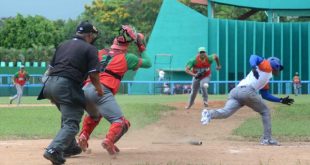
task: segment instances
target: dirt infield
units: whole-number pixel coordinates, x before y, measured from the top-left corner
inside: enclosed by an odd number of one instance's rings
[[[198,103],[189,113],[185,112],[183,108],[186,103],[173,104],[179,108],[177,111],[167,112],[161,120],[140,130],[135,130],[132,124],[132,128],[117,145],[122,151],[115,157],[109,156],[106,151],[101,148],[101,139],[90,139],[91,154],[84,153],[76,157],[68,158],[66,164],[97,165],[167,165],[199,164],[216,165],[310,165],[310,143],[302,142],[283,142],[281,146],[264,146],[258,145],[258,142],[250,142],[242,140],[242,138],[232,136],[231,131],[244,121],[244,120],[257,114],[248,109],[244,108],[231,117],[225,120],[213,120],[210,125],[206,126],[200,125],[200,110],[201,104]],[[0,165],[18,165],[22,164],[31,165],[47,165],[51,163],[42,157],[44,148],[50,143],[50,139],[44,140],[28,140],[6,141],[0,141]],[[203,145],[192,145],[187,142],[194,140],[201,140]],[[218,107],[222,105],[222,102],[210,102],[211,107]]]

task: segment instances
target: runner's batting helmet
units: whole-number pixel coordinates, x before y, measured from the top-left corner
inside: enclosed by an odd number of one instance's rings
[[[269,61],[273,70],[279,71],[283,70],[283,66],[281,64],[280,60],[276,57],[269,57],[267,60]]]

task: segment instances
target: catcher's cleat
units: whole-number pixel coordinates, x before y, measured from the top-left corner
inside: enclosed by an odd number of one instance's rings
[[[46,149],[46,150],[43,155],[44,157],[45,158],[51,161],[53,165],[59,165],[64,164],[66,160],[64,158],[61,152],[58,151],[53,148],[49,148],[51,149]]]
[[[207,108],[208,106],[208,102],[206,101],[204,101],[204,107]]]
[[[260,142],[261,145],[272,145],[279,146],[280,145],[278,141],[274,139],[271,138],[269,139],[262,138]]]
[[[207,109],[204,109],[201,114],[202,115],[201,119],[201,123],[202,125],[206,125],[210,123],[211,119],[211,115]]]
[[[105,138],[102,143],[102,147],[107,150],[107,151],[110,155],[114,155],[116,152],[115,146],[114,145],[109,139]],[[118,150],[119,152],[119,149]]]
[[[82,151],[85,152],[87,150],[88,146],[88,140],[86,136],[82,133],[82,135],[81,133],[78,139],[78,144]]]

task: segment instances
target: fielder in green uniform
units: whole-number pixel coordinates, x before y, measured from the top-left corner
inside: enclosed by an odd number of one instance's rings
[[[208,105],[208,92],[207,90],[209,85],[208,84],[210,80],[211,74],[211,68],[210,68],[213,61],[215,60],[216,64],[217,64],[216,69],[220,71],[221,67],[218,56],[215,54],[209,56],[207,55],[205,47],[201,47],[199,48],[198,49],[198,56],[197,54],[195,58],[193,58],[187,63],[185,72],[192,76],[193,76],[191,90],[190,98],[188,104],[185,108],[186,109],[190,109],[194,102],[199,89],[202,89],[202,94],[204,105],[206,108]]]

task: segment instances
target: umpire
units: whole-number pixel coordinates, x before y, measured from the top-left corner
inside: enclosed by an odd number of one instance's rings
[[[60,44],[56,51],[50,64],[49,76],[38,99],[48,98],[51,102],[55,104],[61,113],[61,128],[54,139],[47,148],[43,156],[54,164],[61,164],[65,163],[65,157],[77,154],[79,154],[81,151],[75,140],[75,136],[79,131],[79,126],[85,107],[85,97],[82,88],[83,81],[89,76],[99,96],[103,96],[103,92],[99,80],[99,73],[100,67],[97,55],[98,51],[96,47],[92,45],[98,36],[98,31],[93,25],[86,21],[83,21],[77,28],[76,34],[74,38]]]

